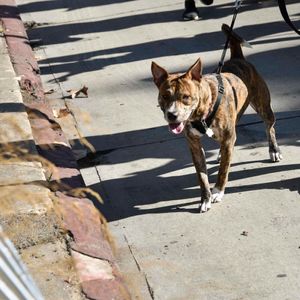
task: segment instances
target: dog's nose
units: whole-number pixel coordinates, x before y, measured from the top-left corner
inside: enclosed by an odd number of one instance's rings
[[[167,115],[168,120],[171,121],[175,121],[177,118],[177,116],[172,113],[168,112]]]

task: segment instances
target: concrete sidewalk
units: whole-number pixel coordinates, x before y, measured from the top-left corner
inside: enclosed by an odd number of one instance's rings
[[[79,130],[98,151],[80,160],[85,183],[101,193],[106,205],[98,207],[110,221],[110,227],[117,241],[120,267],[125,273],[133,295],[145,299],[298,299],[300,290],[300,256],[299,137],[299,120],[300,114],[299,95],[300,61],[299,38],[282,20],[276,1],[245,1],[236,21],[236,31],[253,44],[254,49],[245,49],[245,54],[265,78],[271,90],[273,106],[278,119],[276,129],[284,160],[278,164],[270,164],[263,125],[250,108],[238,129],[238,138],[228,186],[223,203],[215,205],[209,213],[201,215],[195,213],[198,206],[200,192],[185,140],[169,133],[157,104],[157,92],[150,75],[150,62],[154,60],[171,71],[184,71],[200,56],[204,64],[204,72],[210,72],[216,67],[221,55],[224,39],[220,29],[222,23],[231,23],[232,1],[221,0],[208,7],[198,4],[202,19],[198,22],[180,22],[184,1],[163,0],[153,1],[142,0],[130,1],[36,1],[18,1],[23,20],[31,24],[28,32],[41,68],[41,77],[46,90],[55,90],[49,97],[52,102],[62,101],[73,113]],[[215,182],[218,166],[215,161],[219,146],[207,138],[205,144],[211,183]],[[78,89],[84,85],[89,87],[89,97],[61,101],[69,89]],[[300,5],[294,1],[288,4],[289,12],[298,28]],[[91,115],[91,123],[87,124],[81,110]],[[76,131],[67,135],[76,141]]]

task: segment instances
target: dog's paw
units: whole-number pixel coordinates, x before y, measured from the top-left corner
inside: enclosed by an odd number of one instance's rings
[[[199,206],[200,213],[204,213],[208,211],[209,209],[210,211],[211,205],[211,198],[203,200],[201,198],[200,208]]]
[[[220,191],[219,189],[215,187],[214,189],[213,187],[211,201],[212,203],[216,203],[221,202],[224,195],[224,191]]]
[[[282,160],[283,159],[282,155],[280,151],[270,151],[269,154],[270,154],[270,158],[272,162],[278,162]]]

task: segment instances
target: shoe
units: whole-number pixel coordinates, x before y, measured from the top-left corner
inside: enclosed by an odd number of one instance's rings
[[[200,0],[203,4],[207,5],[211,5],[213,2],[213,0]]]
[[[185,21],[192,20],[199,20],[199,14],[197,8],[196,8],[194,0],[188,0],[186,1],[185,2],[185,9],[183,13],[183,20],[187,20]],[[207,1],[209,0],[204,0]]]

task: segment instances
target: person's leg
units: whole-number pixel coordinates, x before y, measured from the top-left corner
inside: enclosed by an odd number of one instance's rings
[[[185,9],[183,13],[183,19],[188,21],[189,20],[198,20],[199,18],[199,13],[196,7],[195,2],[194,0],[185,0],[184,6],[185,4]],[[213,2],[213,0],[200,0],[203,4],[207,5],[211,5]]]
[[[199,14],[195,4],[195,1],[193,0],[185,0],[184,6],[185,4],[185,9],[182,16],[184,20],[198,20],[199,18]]]

